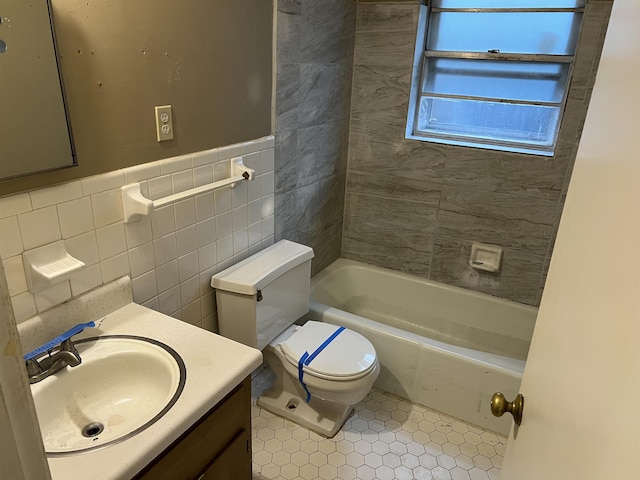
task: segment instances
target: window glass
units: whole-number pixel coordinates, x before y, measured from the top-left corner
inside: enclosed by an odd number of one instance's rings
[[[496,61],[441,58],[429,57],[424,65],[424,70],[422,92],[452,95],[458,95],[531,101],[552,102],[561,102],[570,66],[569,64],[526,62],[500,62]]]
[[[572,55],[575,50],[579,30],[573,27],[574,22],[580,22],[581,14],[572,12],[440,12],[431,12],[430,30],[427,43],[427,50],[449,51],[484,52],[491,50],[498,50],[502,53],[516,53],[562,55]]]
[[[493,0],[430,0],[431,6],[438,8],[579,8],[584,6],[585,0]]]
[[[524,143],[543,148],[550,147],[554,144],[560,109],[555,107],[527,105],[430,97],[426,96],[421,98],[418,122],[418,129],[423,132],[438,135],[452,135],[468,139],[487,140],[493,143],[508,142]]]

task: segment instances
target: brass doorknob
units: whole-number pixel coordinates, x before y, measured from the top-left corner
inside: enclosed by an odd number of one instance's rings
[[[521,424],[524,404],[524,397],[520,394],[518,394],[513,402],[508,402],[502,393],[498,392],[492,396],[490,405],[492,414],[497,417],[501,416],[506,412],[511,413],[517,426]]]

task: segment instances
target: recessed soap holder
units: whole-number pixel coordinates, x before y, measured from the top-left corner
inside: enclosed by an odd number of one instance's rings
[[[58,241],[23,253],[23,261],[25,274],[29,289],[32,293],[40,291],[70,278],[72,274],[84,268],[85,263],[73,257],[67,252],[64,241]]]
[[[471,249],[471,254],[469,260],[469,264],[473,269],[491,272],[499,272],[501,268],[503,250],[501,246],[474,242]]]

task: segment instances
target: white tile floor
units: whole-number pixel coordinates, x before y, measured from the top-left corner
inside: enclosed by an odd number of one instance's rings
[[[308,480],[356,479],[361,480],[497,480],[506,444],[506,438],[429,409],[375,389],[355,407],[355,413],[333,439],[327,439],[305,428],[276,416],[255,405],[255,400],[270,384],[273,373],[265,369],[251,382],[254,401],[252,409],[253,463],[253,480],[303,479]]]

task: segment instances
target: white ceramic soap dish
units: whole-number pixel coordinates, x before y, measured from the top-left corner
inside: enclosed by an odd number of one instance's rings
[[[74,273],[84,268],[85,263],[71,256],[66,250],[64,241],[60,241],[28,251],[23,254],[23,260],[26,277],[29,289],[32,293],[43,290],[55,284],[68,279]]]
[[[473,242],[469,262],[470,266],[475,269],[490,272],[499,272],[501,268],[503,249],[497,245],[485,244],[477,242]]]

